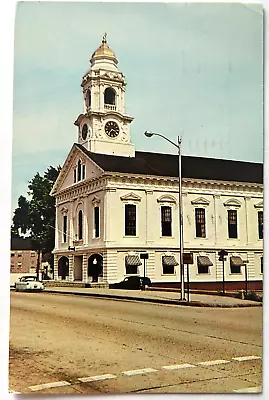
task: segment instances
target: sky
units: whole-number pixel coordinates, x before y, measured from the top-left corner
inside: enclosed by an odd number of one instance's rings
[[[74,122],[83,109],[81,78],[88,69],[90,56],[101,44],[102,36],[106,31],[108,44],[114,51],[119,61],[118,69],[125,74],[127,82],[126,112],[135,118],[131,125],[131,138],[137,150],[173,153],[175,148],[157,136],[149,140],[142,134],[146,129],[158,132],[176,142],[178,134],[182,136],[182,154],[190,155],[263,162],[263,134],[262,103],[263,97],[262,38],[262,4],[219,4],[131,3],[21,2],[17,4],[15,25],[12,182],[12,212],[17,205],[18,196],[26,194],[28,182],[38,172],[42,173],[50,166],[62,165],[73,144],[77,139],[77,131]]]

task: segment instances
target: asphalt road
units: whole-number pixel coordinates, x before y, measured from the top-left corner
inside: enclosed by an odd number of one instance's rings
[[[9,382],[11,391],[23,393],[70,394],[87,393],[91,394],[112,393],[231,393],[238,391],[260,391],[262,383],[262,308],[240,308],[224,309],[185,307],[89,298],[76,296],[40,293],[21,293],[11,292],[10,337],[10,361]]]

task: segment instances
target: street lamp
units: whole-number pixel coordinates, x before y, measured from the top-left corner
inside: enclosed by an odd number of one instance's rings
[[[178,151],[178,159],[179,177],[178,175],[179,181],[179,240],[180,260],[180,264],[181,286],[181,300],[185,300],[184,276],[183,251],[183,218],[182,195],[182,184],[181,161],[181,146],[182,140],[181,136],[178,136],[178,144],[175,143],[166,137],[161,134],[149,131],[145,131],[144,134],[147,137],[157,136],[161,137],[176,147],[177,147]]]

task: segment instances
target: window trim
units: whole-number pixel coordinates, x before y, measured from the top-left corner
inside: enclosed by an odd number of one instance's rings
[[[138,210],[137,204],[136,204],[129,202],[124,204],[124,237],[138,237],[138,218]],[[134,235],[125,233],[127,229],[126,220],[126,208],[127,206],[131,206],[135,207],[135,233]]]
[[[78,236],[78,241],[83,240],[83,212],[81,208],[78,212],[77,217],[78,215],[77,219],[78,218],[77,222]],[[80,214],[81,216],[81,221],[80,218]]]
[[[239,225],[238,210],[236,209],[228,209],[227,212],[227,221],[228,239],[232,239],[238,240],[239,238]],[[235,212],[236,218],[236,224],[233,225],[236,225],[236,237],[231,237],[230,234],[229,227],[231,224],[229,222],[229,216],[230,212]]]
[[[160,237],[163,238],[172,238],[173,236],[174,231],[173,228],[174,213],[173,212],[173,206],[169,204],[170,205],[165,204],[161,204],[160,207],[160,223],[161,221],[160,228]],[[163,224],[162,216],[163,216],[162,212],[162,208],[165,208],[170,209],[171,213],[171,219],[170,224],[171,234],[169,235],[164,235],[163,232],[163,227],[162,222]]]
[[[100,238],[100,217],[101,213],[100,210],[100,206],[98,205],[94,205],[93,210],[93,225],[94,223],[93,230],[93,238],[96,239]],[[97,236],[96,229],[96,225],[97,227],[96,221],[96,217],[95,210],[98,209],[98,234]]]
[[[207,215],[205,207],[196,207],[194,208],[194,212],[195,230],[195,239],[207,239]],[[204,228],[205,236],[197,236],[197,223],[196,214],[196,210],[203,210],[204,214]]]
[[[263,235],[264,237],[263,232],[264,234],[263,230],[264,231],[263,227],[264,225],[263,220],[264,218],[263,214],[263,210],[259,210],[257,213],[258,227],[258,240],[263,240]],[[261,221],[261,225],[260,222],[260,217],[258,216],[262,215]]]

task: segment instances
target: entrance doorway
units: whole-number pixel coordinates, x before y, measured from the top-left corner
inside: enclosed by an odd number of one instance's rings
[[[92,282],[98,282],[98,278],[103,276],[103,259],[102,255],[98,254],[92,254],[88,259],[88,277],[92,277]]]
[[[67,257],[63,256],[59,259],[58,264],[58,276],[61,277],[62,280],[65,280],[68,275],[69,277],[69,259]]]
[[[83,256],[75,256],[74,259],[74,280],[82,281],[82,270]]]

